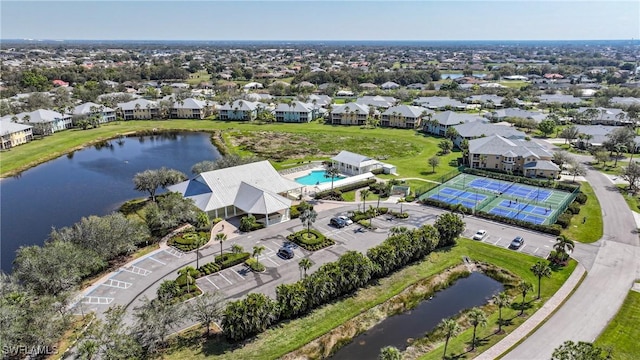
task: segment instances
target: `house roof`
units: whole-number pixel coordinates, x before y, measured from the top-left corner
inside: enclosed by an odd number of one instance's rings
[[[395,113],[401,116],[406,117],[417,118],[422,117],[424,112],[432,113],[434,112],[423,107],[408,105],[400,105],[398,106],[394,106],[389,108],[381,114],[384,115],[392,115]]]
[[[465,101],[470,102],[484,103],[488,103],[490,102],[496,105],[500,105],[504,99],[502,96],[495,95],[491,94],[483,94],[479,95],[473,95],[466,98]]]
[[[414,104],[433,109],[438,109],[443,108],[449,106],[455,108],[466,108],[467,105],[457,100],[447,97],[443,97],[436,96],[432,97],[420,97],[413,102]]]
[[[517,139],[507,139],[499,135],[494,135],[476,139],[469,141],[469,152],[475,154],[498,155],[502,155],[513,152],[519,156],[526,157],[532,156],[538,158],[546,157],[547,158],[551,158],[553,154],[550,153],[540,145],[534,142]]]
[[[470,114],[458,113],[451,111],[444,111],[446,112],[436,113],[433,117],[433,119],[437,120],[439,124],[447,126],[450,125],[455,125],[468,122],[484,121],[484,119],[478,116],[472,115]]]
[[[113,112],[114,110],[108,107],[98,104],[92,102],[89,102],[82,104],[75,107],[72,112],[73,115],[85,115],[93,113],[92,108],[96,108],[99,109],[98,112]]]
[[[510,126],[497,125],[490,123],[485,123],[476,121],[474,122],[469,122],[453,126],[461,137],[466,138],[475,138],[483,136],[499,135],[507,139],[525,139],[526,134]]]
[[[553,94],[544,94],[540,95],[540,102],[545,103],[566,103],[577,104],[582,102],[582,99],[578,98],[575,97],[571,95]]]
[[[139,98],[141,99],[136,99],[128,102],[122,103],[118,103],[118,107],[122,109],[123,110],[134,110],[136,109],[136,105],[139,105],[140,110],[141,109],[146,109],[148,105],[151,108],[157,108],[158,106],[157,102],[148,100],[147,99]]]
[[[289,208],[292,203],[292,201],[277,194],[249,184],[243,181],[239,187],[234,202],[234,206],[247,213],[252,214],[268,214]]]
[[[193,179],[182,182],[168,187],[169,190],[181,193],[184,197],[192,199],[198,208],[204,211],[218,209],[235,204],[241,184],[245,183],[268,193],[281,193],[302,187],[300,184],[282,177],[271,165],[267,160],[253,163],[201,173]],[[243,206],[247,206],[247,202],[242,202]]]
[[[313,94],[309,96],[309,102],[313,104],[313,100],[316,100],[316,104],[320,106],[324,106],[330,104],[331,104],[332,100],[328,95],[319,95]]]
[[[28,115],[29,117],[28,123],[47,123],[56,121],[62,119],[68,119],[69,117],[68,115],[64,115],[58,112],[50,110],[43,109],[39,109],[31,112],[26,112],[15,115],[19,118],[19,121],[24,121],[24,117]]]
[[[487,114],[487,116],[492,116],[498,118],[512,117],[519,118],[532,119],[536,121],[536,122],[540,122],[546,119],[547,115],[543,113],[539,112],[530,111],[517,108],[508,108],[504,109],[500,109],[496,110],[491,113]]]
[[[396,88],[400,87],[400,85],[394,82],[390,81],[388,82],[386,82],[380,85],[380,88],[384,89],[389,88]]]
[[[383,107],[388,107],[392,106],[396,103],[396,99],[392,97],[384,97],[379,95],[377,96],[364,96],[356,99],[356,103],[370,106]]]
[[[292,101],[291,105],[284,103],[282,103],[278,104],[275,110],[277,112],[303,112],[307,113],[311,111],[309,105],[299,101]]]
[[[206,101],[199,100],[191,98],[188,98],[181,101],[183,102],[177,101],[173,103],[172,107],[178,109],[202,109],[206,107],[207,105]]]
[[[558,171],[560,170],[559,166],[552,162],[547,160],[538,160],[533,162],[529,162],[523,165],[523,167],[527,169],[542,170],[547,170]]]
[[[619,114],[622,113],[627,114],[623,110],[615,108],[607,108],[597,107],[599,108],[579,107],[578,112],[582,114],[590,109],[594,109],[598,111],[597,120],[600,121],[606,121],[621,122],[625,120],[618,119]]]
[[[0,119],[0,136],[2,136],[22,131],[27,130],[32,128],[32,126],[23,124],[16,123],[11,120],[12,116],[7,116]]]
[[[343,150],[337,155],[331,158],[331,160],[342,163],[354,166],[359,168],[365,166],[379,162],[366,156],[358,154]]]
[[[256,102],[249,101],[245,100],[237,100],[230,104],[224,104],[218,109],[221,110],[229,110],[248,111],[252,111],[256,110],[259,106],[260,105]]]
[[[359,114],[365,114],[365,115],[369,114],[369,106],[362,104],[356,103],[350,102],[352,103],[347,103],[342,105],[336,106],[332,111],[332,113],[338,114],[342,114],[354,111]]]

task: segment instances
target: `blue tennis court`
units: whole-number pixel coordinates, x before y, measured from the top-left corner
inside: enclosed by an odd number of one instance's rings
[[[461,190],[452,189],[452,188],[445,187],[440,189],[438,193],[435,193],[429,196],[429,198],[440,201],[445,202],[449,204],[461,204],[466,207],[470,208],[474,208],[477,204],[487,199],[487,196],[480,194],[473,193]]]
[[[515,198],[520,198],[524,200],[533,200],[541,202],[547,200],[552,195],[552,191],[530,186],[520,184],[516,184],[504,181],[482,178],[477,178],[466,184],[470,187],[479,189],[483,189],[511,196]]]
[[[521,211],[530,213],[538,215],[546,216],[552,213],[554,211],[551,209],[542,207],[524,203],[517,203],[513,201],[507,200],[502,200],[498,206],[505,208],[513,209],[517,211]]]
[[[512,218],[529,222],[537,224],[542,224],[546,221],[546,217],[542,217],[536,216],[526,212],[520,212],[516,209],[510,210],[512,209],[507,209],[500,207],[495,207],[489,211],[489,213],[505,217]]]

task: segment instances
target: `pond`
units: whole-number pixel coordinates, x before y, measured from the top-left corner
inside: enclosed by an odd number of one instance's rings
[[[16,177],[0,180],[0,221],[1,257],[0,269],[6,272],[11,271],[16,249],[24,245],[42,245],[53,227],[58,228],[74,224],[84,217],[92,215],[102,216],[117,209],[124,202],[133,198],[145,197],[143,193],[134,190],[132,179],[135,174],[141,171],[163,167],[177,169],[190,176],[190,169],[195,163],[205,160],[214,160],[220,157],[218,150],[211,144],[210,135],[206,133],[165,133],[152,136],[134,136],[111,140],[99,145],[92,146],[58,158],[28,170]]]
[[[428,332],[432,331],[443,319],[451,317],[466,309],[483,305],[494,295],[503,290],[503,284],[479,272],[474,272],[468,277],[459,279],[450,287],[437,293],[430,299],[422,301],[416,308],[398,315],[391,316],[367,331],[354,338],[352,342],[337,351],[331,358],[336,359],[377,359],[380,351],[383,347],[390,346],[403,350],[409,345],[408,340],[421,338]]]

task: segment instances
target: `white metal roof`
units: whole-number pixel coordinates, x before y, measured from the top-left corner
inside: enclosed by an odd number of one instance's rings
[[[292,201],[277,194],[251,185],[241,181],[234,203],[234,206],[247,213],[254,214],[268,214],[289,208],[292,203]]]

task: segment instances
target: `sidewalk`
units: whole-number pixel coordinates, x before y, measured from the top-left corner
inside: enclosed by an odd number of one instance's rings
[[[496,344],[475,358],[477,360],[490,360],[498,358],[531,333],[549,317],[568,297],[581,280],[586,271],[579,262],[574,271],[563,285],[546,303],[521,325],[515,329],[504,338]]]

